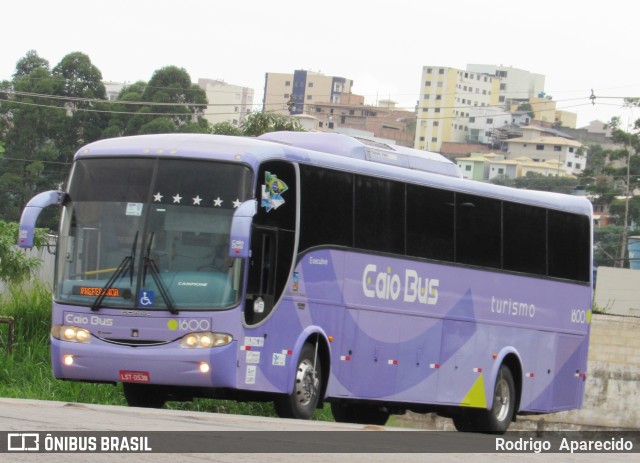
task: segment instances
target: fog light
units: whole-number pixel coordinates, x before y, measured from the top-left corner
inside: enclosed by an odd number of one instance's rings
[[[68,366],[72,365],[74,363],[74,359],[72,355],[64,355],[62,361],[63,359],[63,363]]]
[[[201,362],[199,366],[199,370],[203,373],[207,373],[210,371],[210,367],[208,363],[204,362]]]

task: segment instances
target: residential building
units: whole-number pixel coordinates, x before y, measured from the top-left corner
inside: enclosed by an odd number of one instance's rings
[[[469,157],[459,158],[456,159],[457,164],[464,178],[479,181],[484,181],[488,180],[489,174],[489,168],[492,162],[505,159],[503,155],[492,153],[471,153]]]
[[[559,160],[539,161],[535,161],[525,156],[520,157],[513,159],[506,159],[504,155],[493,153],[471,153],[470,157],[457,158],[456,162],[465,178],[478,181],[490,181],[498,177],[516,178],[521,177],[525,177],[530,173],[546,176],[573,176],[564,167],[564,165]]]
[[[370,133],[377,138],[392,140],[396,144],[407,147],[413,147],[415,131],[416,116],[415,112],[395,108],[395,102],[387,100],[380,100],[377,106],[364,105],[364,96],[352,94],[342,95],[340,103],[322,102],[305,105],[305,112],[317,118],[318,122],[317,130],[324,131],[338,131],[346,129],[352,129]]]
[[[494,76],[500,79],[498,103],[507,103],[509,100],[526,102],[544,93],[545,76],[528,71],[507,66],[487,64],[468,64],[466,70],[473,73]]]
[[[526,125],[536,120],[554,125],[575,127],[576,118],[575,114],[557,110],[555,101],[544,93],[545,76],[516,68],[492,65],[469,64],[465,71],[447,67],[423,66],[420,94],[418,105],[418,118],[414,143],[414,148],[440,152],[444,143],[484,143],[494,146],[496,130],[506,125],[521,124]],[[521,104],[531,104],[534,117],[519,108]]]
[[[293,74],[281,73],[266,73],[263,106],[263,111],[285,115],[293,115],[305,113],[305,105],[320,103],[341,103],[345,95],[350,94],[353,81],[343,77],[327,76],[321,73],[304,70],[296,70]]]
[[[515,159],[525,156],[536,162],[559,162],[556,166],[558,171],[562,171],[574,175],[580,174],[586,168],[587,154],[587,148],[579,142],[563,134],[557,130],[535,126],[522,127],[522,136],[506,140],[503,144],[502,150],[506,155],[506,159]]]
[[[114,82],[108,81],[103,81],[105,88],[106,92],[107,100],[111,101],[115,101],[118,97],[121,91],[127,84],[123,83]]]
[[[424,66],[422,73],[420,96],[418,103],[418,114],[414,147],[422,150],[439,151],[443,142],[466,143],[469,139],[469,119],[472,108],[489,106],[497,107],[498,103],[500,79],[484,74],[460,70],[448,67]]]
[[[198,86],[204,90],[209,104],[204,115],[208,122],[212,124],[227,122],[238,128],[253,108],[254,90],[250,88],[226,83],[220,80],[202,78],[198,80]]]
[[[506,128],[516,126],[529,125],[532,119],[529,113],[520,111],[506,112],[501,108],[487,106],[483,107],[475,107],[470,110],[468,124],[469,128],[468,143],[473,143],[484,144],[498,149],[500,145],[500,141],[504,136],[504,132]]]

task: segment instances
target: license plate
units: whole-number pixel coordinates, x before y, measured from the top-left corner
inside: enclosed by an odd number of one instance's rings
[[[150,382],[150,377],[148,372],[140,371],[128,371],[120,370],[120,380],[124,382],[141,383],[146,383]]]

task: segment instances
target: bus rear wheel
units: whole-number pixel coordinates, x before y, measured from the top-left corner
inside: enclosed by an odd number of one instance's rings
[[[320,360],[317,355],[315,346],[311,344],[307,343],[303,347],[300,353],[295,374],[293,393],[278,398],[274,401],[275,409],[278,416],[282,418],[311,419],[320,401],[322,380],[322,370]]]
[[[507,430],[512,420],[515,413],[516,395],[515,385],[511,371],[507,366],[501,365],[495,385],[494,389],[493,402],[492,408],[487,410],[467,408],[461,409],[453,418],[454,425],[458,431],[467,432],[477,432],[495,434],[504,434]]]
[[[153,385],[133,383],[123,383],[123,389],[125,398],[129,407],[157,408],[162,408],[166,402],[167,398],[166,394],[159,389],[159,387]]]

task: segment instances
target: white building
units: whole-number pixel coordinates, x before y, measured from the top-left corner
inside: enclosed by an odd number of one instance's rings
[[[211,79],[198,79],[198,86],[205,90],[208,103],[209,104],[205,112],[204,117],[212,124],[227,122],[234,126],[239,127],[253,108],[254,90],[249,88],[236,85],[228,84],[223,81]]]

